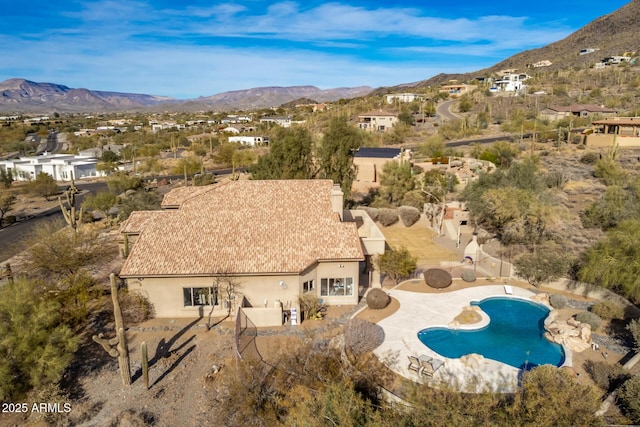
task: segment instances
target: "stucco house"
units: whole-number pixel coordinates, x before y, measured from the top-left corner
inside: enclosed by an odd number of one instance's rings
[[[615,117],[594,121],[592,122],[593,128],[583,132],[583,141],[585,145],[600,147],[611,147],[615,145],[622,147],[640,147],[640,117]]]
[[[97,158],[89,156],[77,156],[66,154],[52,154],[46,153],[39,156],[27,156],[16,159],[6,160],[0,161],[0,169],[11,174],[16,181],[26,181],[34,179],[40,173],[46,173],[52,176],[56,181],[70,181],[72,177],[79,179],[102,176],[105,174],[96,170]]]
[[[379,179],[385,164],[390,161],[395,160],[401,161],[402,159],[410,160],[410,151],[399,148],[362,147],[354,154],[353,163],[357,168],[356,182],[369,183],[379,185]]]
[[[424,100],[424,96],[413,93],[394,93],[385,95],[387,104],[393,104],[394,102],[407,103]]]
[[[459,97],[466,94],[470,93],[477,88],[477,85],[461,84],[451,84],[447,85],[443,85],[439,90],[440,93],[447,93],[451,97]]]
[[[298,297],[308,292],[330,305],[353,305],[358,303],[360,286],[379,283],[379,276],[365,270],[370,257],[384,251],[385,239],[365,212],[343,210],[343,192],[329,180],[238,180],[202,187],[185,187],[174,189],[163,198],[162,211],[134,212],[119,231],[126,236],[130,251],[120,273],[130,290],[140,292],[153,303],[157,317],[197,317],[211,312],[215,316],[223,315],[231,305],[233,314],[239,306],[257,326],[282,325],[284,312],[293,308],[300,310]],[[230,300],[218,285],[219,279],[232,277],[239,285],[238,295]]]
[[[544,120],[556,121],[568,117],[579,117],[583,118],[592,117],[599,118],[612,117],[617,114],[617,110],[596,105],[590,104],[575,104],[567,106],[551,106],[540,111],[540,118]]]
[[[371,132],[384,132],[390,130],[398,122],[398,118],[397,114],[380,110],[381,111],[373,111],[358,115],[358,128]]]

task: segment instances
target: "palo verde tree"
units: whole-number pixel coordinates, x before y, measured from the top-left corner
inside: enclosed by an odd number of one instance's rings
[[[29,192],[32,194],[44,197],[48,202],[51,198],[51,197],[59,193],[60,190],[56,182],[52,176],[44,172],[40,172],[33,181],[30,181],[27,187]]]
[[[397,284],[400,280],[408,277],[416,270],[417,264],[417,259],[404,247],[397,249],[390,248],[377,257],[376,261],[380,272],[388,276]]]
[[[291,128],[279,128],[274,136],[270,141],[270,152],[260,157],[255,165],[252,166],[250,170],[253,179],[309,179],[315,176],[313,161],[312,150],[313,141],[311,133],[305,128],[301,127],[295,127]]]
[[[0,190],[0,229],[4,225],[2,224],[4,217],[13,207],[16,198],[14,194],[8,191]]]
[[[543,283],[554,280],[567,274],[572,264],[573,257],[557,244],[548,243],[543,245],[535,246],[531,252],[522,254],[515,260],[516,272],[518,276],[523,278],[536,287]]]
[[[398,205],[407,193],[415,188],[416,183],[411,170],[411,166],[409,162],[399,162],[394,160],[386,163],[383,168],[382,175],[380,179],[380,198],[390,205]]]
[[[351,190],[351,186],[356,174],[356,169],[353,164],[353,157],[356,151],[364,144],[365,138],[365,134],[360,130],[348,124],[347,119],[345,116],[333,118],[330,122],[325,132],[318,150],[319,178],[332,179],[334,183],[340,184],[342,190],[345,194],[349,194]]]
[[[59,301],[48,294],[46,286],[41,282],[24,278],[19,278],[0,288],[0,362],[0,397],[4,401],[17,401],[32,387],[55,383],[60,380],[63,372],[70,362],[79,343],[70,328],[62,322],[61,305]]]
[[[478,180],[468,185],[462,193],[462,198],[466,203],[476,222],[491,232],[495,232],[501,236],[503,243],[509,244],[514,243],[530,244],[543,242],[549,238],[554,225],[558,224],[563,209],[555,196],[556,189],[548,188],[546,175],[540,171],[536,158],[529,158],[524,161],[514,163],[507,169],[499,169],[491,173],[481,174]]]
[[[580,280],[613,290],[636,302],[640,302],[640,247],[638,243],[640,236],[640,219],[630,219],[621,222],[618,226],[609,230],[605,238],[587,251],[578,274]]]

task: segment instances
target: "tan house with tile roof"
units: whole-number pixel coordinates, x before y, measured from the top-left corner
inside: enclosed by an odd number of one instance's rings
[[[374,111],[361,114],[358,117],[358,126],[359,128],[369,132],[385,132],[390,130],[398,121],[398,114],[379,110],[381,111]]]
[[[298,297],[305,292],[311,292],[328,304],[357,304],[361,273],[365,258],[384,251],[384,238],[366,213],[343,211],[343,193],[330,180],[275,180],[271,181],[241,180],[201,187],[182,187],[169,192],[162,202],[163,211],[134,212],[121,228],[121,233],[128,236],[130,252],[119,275],[126,281],[130,290],[142,292],[153,303],[158,317],[193,317],[214,312],[225,313],[227,305],[249,307],[248,314],[255,307],[256,318],[251,318],[258,326],[282,323],[282,311],[292,308],[299,310]],[[224,291],[216,288],[216,278],[233,277],[239,284],[239,296],[232,301],[226,301]]]
[[[640,117],[616,117],[593,121],[592,128],[583,132],[583,143],[588,146],[601,147],[611,147],[615,146],[622,147],[640,147]]]

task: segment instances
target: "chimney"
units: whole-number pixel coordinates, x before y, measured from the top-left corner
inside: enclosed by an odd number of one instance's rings
[[[343,198],[344,194],[338,184],[334,184],[331,193],[331,199],[332,211],[338,213],[341,221],[343,220],[343,202],[344,204]]]

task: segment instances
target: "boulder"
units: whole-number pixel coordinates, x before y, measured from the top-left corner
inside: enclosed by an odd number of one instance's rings
[[[579,329],[579,333],[578,337],[584,342],[587,343],[591,343],[592,338],[592,334],[590,325],[588,324],[582,324]]]

